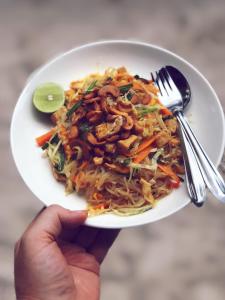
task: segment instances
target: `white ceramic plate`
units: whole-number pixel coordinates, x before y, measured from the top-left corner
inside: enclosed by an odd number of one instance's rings
[[[37,113],[32,105],[32,94],[38,85],[45,82],[55,82],[61,84],[66,90],[70,82],[94,72],[103,71],[108,67],[114,67],[125,66],[133,74],[137,74],[150,79],[150,71],[157,70],[164,65],[173,65],[182,71],[189,81],[192,91],[192,100],[186,112],[188,118],[193,129],[212,161],[218,165],[222,157],[224,146],[224,122],[222,109],[216,94],[206,79],[190,64],[178,56],[164,49],[146,43],[127,41],[104,41],[81,46],[59,56],[39,69],[26,85],[16,105],[11,124],[11,146],[14,159],[20,174],[29,188],[45,205],[58,204],[73,211],[86,208],[86,201],[74,193],[65,197],[64,186],[56,181],[53,176],[47,159],[42,158],[42,150],[36,146],[34,138],[44,133],[50,128],[50,123],[46,122],[42,115]],[[122,217],[111,214],[88,218],[86,224],[96,227],[113,228],[120,228],[145,224],[165,217],[179,210],[190,202],[184,183],[182,186],[160,201],[155,208],[142,214],[126,217]]]

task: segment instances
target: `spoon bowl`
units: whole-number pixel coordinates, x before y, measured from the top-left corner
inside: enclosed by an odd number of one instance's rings
[[[191,99],[191,89],[188,82],[182,73],[176,68],[172,66],[166,66],[166,68],[168,71],[174,82],[179,89],[180,92],[182,96],[183,104],[183,110],[185,110]]]

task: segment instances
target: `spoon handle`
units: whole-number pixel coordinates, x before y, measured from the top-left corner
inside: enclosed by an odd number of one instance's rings
[[[213,164],[200,144],[194,134],[188,123],[183,116],[182,112],[177,112],[177,117],[179,121],[182,125],[184,131],[187,136],[198,159],[201,165],[202,174],[204,178],[204,180],[207,186],[214,196],[219,200],[223,202],[225,202],[225,185],[224,181],[222,177]]]
[[[204,203],[206,196],[206,188],[205,184],[197,159],[196,154],[195,154],[192,146],[189,142],[187,135],[186,135],[181,122],[180,120],[180,116],[176,115],[179,125],[179,131],[181,142],[183,152],[185,169],[187,184],[189,195],[192,201],[196,206],[200,207]]]

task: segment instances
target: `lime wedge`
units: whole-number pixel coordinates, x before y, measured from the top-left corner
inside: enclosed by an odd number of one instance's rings
[[[63,88],[59,85],[55,83],[44,83],[37,87],[33,95],[33,103],[36,109],[42,112],[47,113],[52,113],[59,109],[64,103],[65,99],[65,96]]]

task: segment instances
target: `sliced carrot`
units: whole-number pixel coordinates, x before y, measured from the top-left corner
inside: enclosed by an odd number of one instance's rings
[[[104,209],[108,207],[106,205],[102,203],[102,204],[95,205],[92,207],[96,210],[100,209]]]
[[[176,182],[180,182],[180,179],[179,178],[176,174],[172,169],[170,166],[166,165],[158,164],[158,167],[167,175],[173,180]]]
[[[168,116],[174,115],[172,113],[168,108],[164,107],[161,109],[160,110],[160,111],[163,115]]]
[[[95,192],[92,197],[93,197],[94,200],[103,200],[104,197],[103,196],[101,193]]]
[[[180,185],[180,180],[179,182],[177,181],[172,180],[174,179],[170,179],[169,186],[171,188],[178,188]]]
[[[151,146],[147,148],[146,148],[140,152],[138,154],[133,160],[134,163],[139,163],[145,159],[149,154],[151,151],[152,147]]]
[[[36,138],[36,142],[39,147],[41,147],[47,142],[48,142],[53,135],[54,133],[54,129],[51,130],[43,135],[40,136]]]
[[[144,141],[140,143],[140,144],[136,152],[137,153],[141,152],[145,149],[149,147],[161,134],[162,133],[159,133],[149,138],[144,139]]]
[[[81,170],[85,169],[88,164],[88,161],[83,161],[79,168]]]

